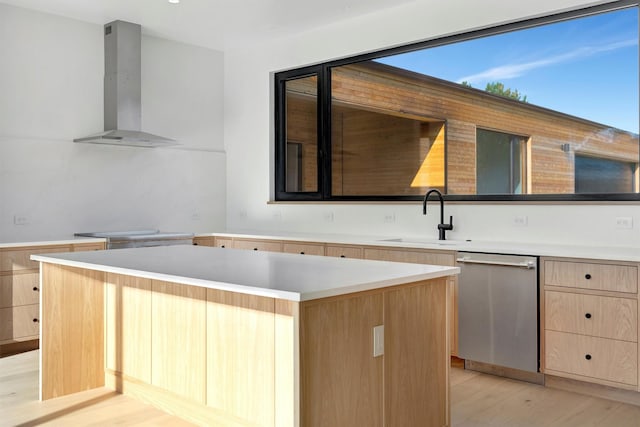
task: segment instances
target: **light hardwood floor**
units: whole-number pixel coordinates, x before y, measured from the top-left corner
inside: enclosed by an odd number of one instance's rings
[[[601,426],[606,427],[640,427],[640,407],[549,388],[522,382],[469,371],[454,367],[451,372],[452,427],[536,427],[540,426],[575,427]],[[38,350],[0,359],[0,426],[17,426],[21,427],[40,426],[190,426],[191,424],[138,401],[103,388],[43,402],[38,402]]]

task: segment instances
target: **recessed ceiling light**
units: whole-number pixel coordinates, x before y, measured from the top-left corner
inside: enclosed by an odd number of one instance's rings
[[[176,4],[180,3],[180,0],[168,0],[169,3]]]

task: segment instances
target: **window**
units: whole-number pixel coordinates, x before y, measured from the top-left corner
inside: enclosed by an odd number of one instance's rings
[[[276,200],[419,200],[431,187],[441,190],[448,200],[533,200],[640,200],[637,166],[640,161],[639,124],[638,1],[621,0],[603,5],[429,41],[415,45],[275,74],[276,93]]]
[[[638,186],[638,163],[610,159],[576,155],[575,158],[575,193],[628,193],[637,192]]]
[[[523,194],[525,189],[525,142],[527,138],[489,130],[478,129],[476,133],[476,183],[477,189],[476,194]]]

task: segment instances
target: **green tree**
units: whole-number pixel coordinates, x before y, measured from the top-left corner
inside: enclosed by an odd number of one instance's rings
[[[505,88],[503,83],[499,82],[488,82],[485,88],[485,91],[491,93],[502,96],[514,99],[523,102],[527,103],[527,96],[520,93],[517,89],[513,90],[509,88]]]

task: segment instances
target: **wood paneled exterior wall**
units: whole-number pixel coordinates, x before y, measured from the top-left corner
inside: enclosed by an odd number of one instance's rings
[[[586,120],[442,80],[370,61],[335,68],[331,70],[333,104],[332,119],[333,195],[422,194],[425,187],[410,187],[421,182],[415,179],[435,138],[446,139],[446,181],[448,194],[476,194],[476,128],[527,136],[527,192],[531,194],[560,194],[575,193],[575,155],[584,155],[638,164],[638,135]],[[290,124],[288,140],[313,145],[303,151],[313,157],[314,166],[307,165],[315,175],[316,135],[310,135]],[[290,93],[309,93],[311,81],[303,79],[287,84]],[[289,117],[309,113],[308,107],[291,102],[288,106]],[[562,150],[562,144],[570,144],[569,153]],[[433,134],[431,138],[425,137],[425,132]]]

